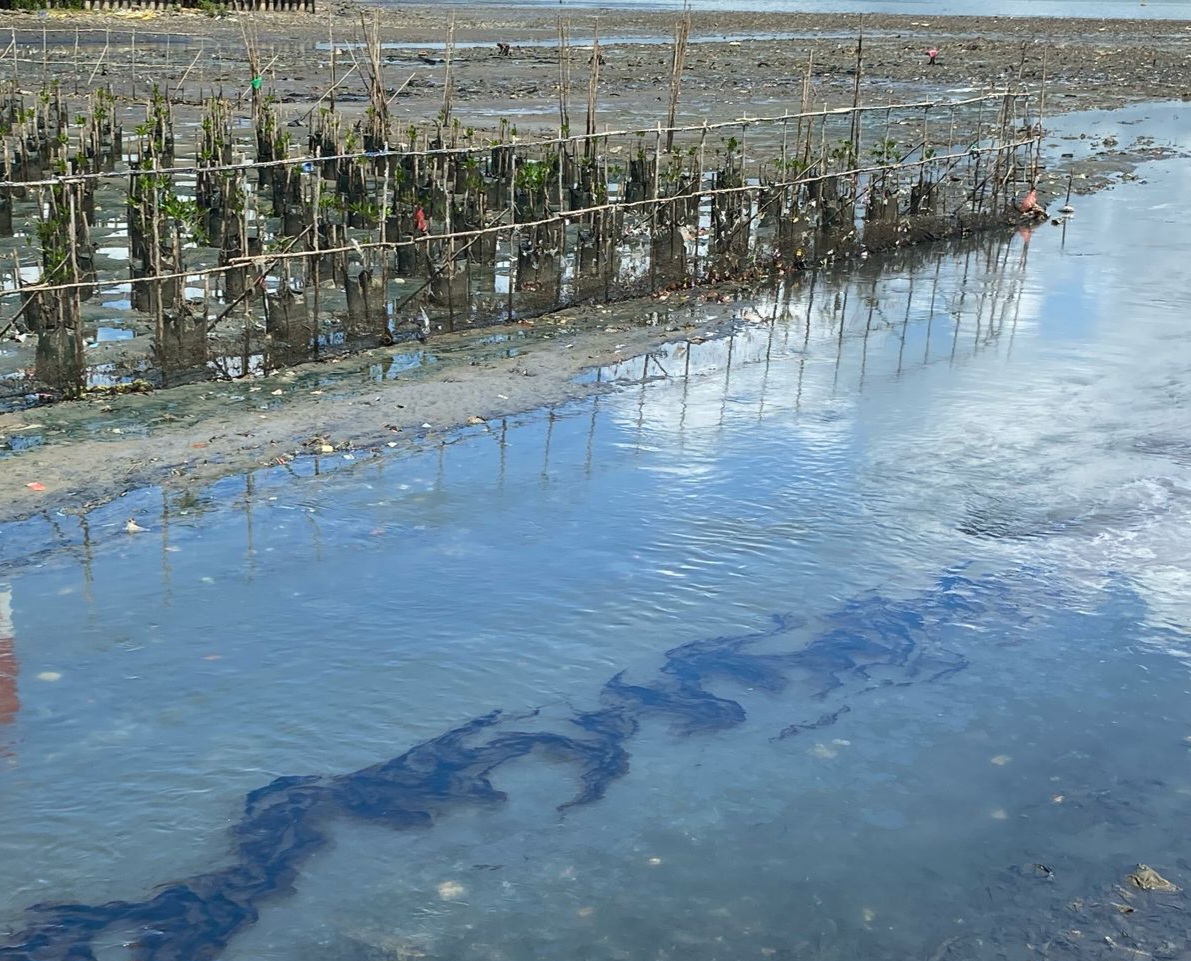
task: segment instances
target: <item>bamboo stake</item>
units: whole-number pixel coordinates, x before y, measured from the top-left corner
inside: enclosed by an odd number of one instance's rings
[[[441,113],[441,122],[444,128],[449,126],[451,119],[453,95],[453,80],[452,67],[455,31],[455,20],[453,15],[450,19],[445,52],[445,68],[443,98]],[[380,92],[383,98],[384,92],[382,84]],[[386,108],[389,101],[385,100]]]
[[[687,46],[691,24],[691,15],[688,9],[676,25],[672,55],[667,120],[666,153],[672,152],[673,148],[676,115],[681,90],[682,74],[684,69]]]
[[[597,125],[597,98],[600,70],[600,62],[602,57],[599,42],[598,17],[593,28],[593,50],[590,66],[588,88],[587,109],[585,125],[584,157],[589,160],[594,156],[594,144],[593,139],[596,133]]]
[[[569,106],[570,82],[570,60],[569,37],[566,23],[561,16],[557,20],[558,56],[559,77],[558,82],[559,140],[569,137],[570,133]]]
[[[328,93],[332,95],[329,98],[329,108],[332,114],[335,112],[335,103],[333,95],[333,91],[337,88],[338,84],[336,78],[336,50],[333,37],[334,14],[328,7],[328,42],[330,50],[330,78],[331,84]]]

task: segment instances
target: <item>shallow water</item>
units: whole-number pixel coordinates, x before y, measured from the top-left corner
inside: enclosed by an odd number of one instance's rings
[[[10,945],[99,918],[96,957],[124,958],[139,937],[144,957],[250,959],[986,958],[1099,956],[1106,936],[1121,944],[1185,943],[1185,896],[1113,890],[1142,861],[1186,889],[1191,872],[1187,621],[1191,348],[1185,335],[1191,166],[1177,160],[1145,167],[1146,181],[1080,200],[1073,221],[1013,238],[906,252],[902,260],[801,280],[741,308],[739,333],[595,372],[614,386],[584,402],[470,429],[419,455],[347,461],[338,456],[226,481],[185,498],[139,491],[77,523],[63,517],[0,528],[18,678],[0,689],[0,924],[11,923]],[[255,923],[234,923],[233,897],[206,919],[140,907],[155,894],[229,886],[227,869],[256,865],[228,829],[283,849],[296,880],[274,874]],[[245,795],[272,783],[275,798],[315,800],[280,825],[243,815]],[[36,902],[98,904],[129,901],[97,912],[49,911],[50,930],[20,912]],[[497,708],[504,718],[459,744],[432,740]],[[1179,106],[1148,111],[1159,127],[1188,147]],[[66,957],[15,946],[0,958]],[[161,935],[119,921],[136,915]],[[148,531],[121,533],[130,515]]]
[[[768,0],[760,5],[752,0],[564,0],[515,0],[514,6],[546,9],[593,7],[645,11],[691,9],[696,11],[793,12],[850,13],[900,13],[924,17],[950,15],[1053,17],[1100,19],[1191,19],[1191,10],[1185,0]],[[484,7],[497,4],[497,0],[445,0],[451,5]],[[400,0],[387,0],[399,6]],[[499,6],[510,5],[501,0]]]

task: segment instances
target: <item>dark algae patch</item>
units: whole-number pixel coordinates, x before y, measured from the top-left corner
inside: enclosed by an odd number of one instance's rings
[[[837,700],[832,719],[848,711],[856,698],[875,688],[939,680],[968,666],[964,655],[940,647],[934,635],[948,624],[991,615],[1012,601],[1010,584],[948,571],[928,592],[900,600],[872,593],[846,603],[816,628],[810,642],[797,649],[771,652],[764,648],[796,637],[804,622],[790,614],[775,615],[770,628],[750,634],[699,639],[669,650],[656,677],[635,685],[618,672],[601,688],[598,706],[548,723],[538,714],[507,716],[496,710],[479,716],[392,759],[346,774],[283,776],[246,796],[242,815],[230,831],[232,855],[229,865],[164,885],[144,900],[85,904],[40,903],[28,908],[26,924],[0,950],[3,961],[89,961],[95,957],[96,941],[109,930],[128,932],[136,961],[200,961],[217,958],[235,935],[254,923],[266,902],[293,893],[302,864],[330,842],[336,819],[359,819],[400,830],[427,829],[452,808],[498,804],[507,798],[490,780],[501,766],[531,754],[546,763],[561,761],[574,766],[578,789],[558,810],[600,802],[612,785],[631,771],[630,741],[648,719],[669,721],[674,736],[708,735],[746,722],[747,712],[742,703],[711,691],[710,684],[726,683],[775,694],[794,686],[811,701]]]

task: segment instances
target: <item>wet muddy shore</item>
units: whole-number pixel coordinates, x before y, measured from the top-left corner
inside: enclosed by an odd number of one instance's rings
[[[711,122],[795,106],[809,61],[817,101],[833,105],[851,97],[858,31],[864,34],[863,98],[868,104],[912,91],[942,93],[994,88],[1019,72],[1025,82],[1048,82],[1049,112],[1191,96],[1185,49],[1191,26],[1179,21],[817,14],[693,13],[679,120]],[[553,127],[558,72],[556,50],[559,15],[555,10],[438,8],[402,5],[382,7],[379,31],[394,84],[410,79],[394,100],[398,112],[420,121],[441,108],[443,49],[454,24],[455,105],[477,127],[504,117],[526,129]],[[80,31],[79,62],[93,63],[106,44],[110,52],[96,75],[121,94],[190,68],[182,85],[183,99],[220,89],[229,95],[247,82],[240,17],[193,14],[57,14],[48,18],[11,14],[0,19],[0,27],[14,30],[31,79],[41,74],[43,42],[65,59],[76,57],[75,30]],[[598,36],[606,60],[600,77],[601,119],[610,124],[664,121],[664,94],[676,14],[585,9],[561,11],[573,47],[589,47]],[[329,90],[332,45],[337,49],[340,77],[351,65],[350,46],[359,39],[361,6],[342,3],[315,16],[257,15],[251,22],[268,54],[268,73],[283,103],[307,104]],[[348,110],[354,98],[348,82],[337,106]],[[511,56],[498,58],[496,43],[509,43]],[[933,66],[924,53],[931,47],[940,51]]]
[[[112,396],[0,416],[0,522],[44,511],[78,512],[148,483],[183,488],[234,472],[305,456],[354,456],[357,451],[418,444],[468,422],[484,422],[600,389],[578,377],[585,368],[637,353],[671,338],[711,336],[736,322],[750,291],[739,287],[683,292],[658,301],[572,308],[528,323],[433,338],[424,350],[381,350],[260,378],[192,385],[145,396]],[[1187,97],[1191,90],[1184,67],[1188,24],[1173,22],[1087,21],[866,16],[863,97],[868,103],[910,96],[955,96],[994,88],[1011,74],[1048,85],[1047,114]],[[816,101],[835,106],[852,97],[857,17],[783,14],[695,14],[684,80],[679,121],[720,120],[796,109],[809,61]],[[241,25],[234,17],[78,15],[43,18],[9,15],[0,24],[12,28],[33,88],[51,56],[90,58],[118,97],[144,96],[147,83],[171,76],[184,103],[245,83]],[[555,122],[557,18],[541,11],[454,11],[456,115],[493,126],[503,117],[527,130],[549,130]],[[675,17],[668,14],[604,14],[588,10],[568,16],[571,45],[587,45],[598,29],[607,63],[601,72],[600,114],[607,124],[654,124],[665,117],[666,58]],[[341,59],[360,29],[360,8],[345,5],[314,18],[278,14],[256,17],[255,24],[282,107],[298,118],[327,91],[331,50]],[[442,97],[441,45],[449,32],[444,11],[404,6],[385,8],[380,21],[392,79],[406,84],[396,100],[398,116],[425,119],[437,111]],[[1076,192],[1115,183],[1161,147],[1068,136],[1043,139],[1053,165],[1039,188],[1045,202],[1060,204],[1069,171],[1074,169]],[[344,88],[338,109],[364,109]],[[511,44],[511,57],[496,57],[497,42]],[[926,47],[941,51],[935,66],[926,63]]]

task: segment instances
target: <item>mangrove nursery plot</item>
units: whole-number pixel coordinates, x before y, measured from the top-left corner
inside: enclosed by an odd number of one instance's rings
[[[265,57],[247,29],[244,34],[251,82],[240,94],[206,93],[192,123],[175,120],[176,93],[191,70],[135,103],[105,87],[75,94],[47,68],[41,89],[0,88],[0,254],[7,262],[0,300],[0,331],[36,346],[28,363],[4,374],[6,403],[75,397],[91,389],[139,389],[207,378],[256,375],[335,352],[387,344],[488,323],[521,320],[555,309],[751,275],[777,265],[796,270],[853,255],[1020,220],[1023,197],[1038,177],[1041,97],[1014,80],[998,91],[957,99],[864,105],[861,100],[859,43],[853,102],[837,108],[813,106],[809,66],[800,102],[780,114],[716,123],[677,123],[685,35],[681,23],[676,34],[666,117],[650,129],[600,129],[597,98],[601,57],[597,43],[589,62],[586,104],[571,109],[571,50],[560,22],[557,130],[553,136],[522,136],[509,121],[459,118],[453,108],[448,41],[441,111],[423,124],[397,123],[378,30],[363,21],[362,41],[348,48],[363,102],[350,111],[335,103],[336,82],[314,103],[282,104],[269,91]]]

